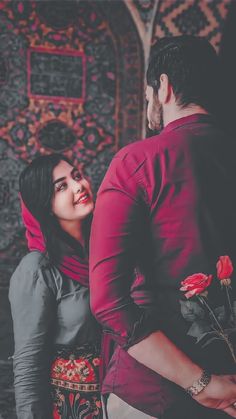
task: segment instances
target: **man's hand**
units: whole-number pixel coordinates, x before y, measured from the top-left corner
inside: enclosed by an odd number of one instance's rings
[[[195,364],[164,335],[161,330],[153,333],[138,343],[129,348],[128,352],[132,356],[139,362],[176,384],[185,389],[193,385],[193,383],[201,377],[203,369]],[[236,375],[212,375],[210,382],[194,399],[202,405],[208,408],[218,409],[226,413],[231,417],[236,418],[236,409],[233,405],[236,401]]]
[[[208,408],[212,408],[222,410],[230,416],[236,419],[236,403],[234,407],[233,405],[236,401],[236,375],[212,375],[210,383],[206,386],[204,390],[194,397],[195,400],[202,405]]]

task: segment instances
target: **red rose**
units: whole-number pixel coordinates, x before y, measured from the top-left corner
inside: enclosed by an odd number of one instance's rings
[[[184,281],[181,282],[181,286],[180,290],[183,291],[187,291],[185,295],[186,298],[190,298],[195,295],[199,295],[205,291],[207,287],[211,284],[213,277],[212,275],[206,275],[202,273],[197,273],[187,277]]]
[[[233,267],[231,259],[230,260],[229,256],[225,255],[226,256],[220,256],[216,266],[217,268],[217,275],[219,280],[229,279],[233,272]]]

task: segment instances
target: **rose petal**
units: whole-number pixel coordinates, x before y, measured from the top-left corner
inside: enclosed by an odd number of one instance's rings
[[[204,292],[209,285],[211,284],[213,277],[212,275],[206,275],[202,273],[198,273],[192,275],[188,277],[183,281],[181,282],[181,286],[180,290],[183,291],[187,291],[186,295],[185,293],[186,298],[189,298],[195,295],[198,295]]]

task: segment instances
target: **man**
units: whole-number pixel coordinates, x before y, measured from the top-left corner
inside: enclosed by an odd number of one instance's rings
[[[236,417],[236,369],[232,354],[234,345],[222,337],[223,326],[219,333],[214,320],[218,321],[211,307],[218,313],[222,313],[226,326],[229,310],[224,292],[217,277],[212,280],[216,270],[216,263],[220,256],[228,255],[236,267],[236,196],[235,192],[236,174],[233,142],[221,131],[212,115],[216,108],[218,61],[214,50],[206,40],[189,36],[181,36],[158,41],[147,72],[147,116],[150,128],[155,130],[164,127],[159,135],[130,145],[119,151],[113,160],[98,193],[91,237],[91,306],[95,315],[117,344],[104,385],[104,391],[112,393],[108,400],[109,417],[125,418],[126,401],[130,404],[129,418],[162,417],[166,419],[196,419]],[[137,266],[144,272],[147,290],[151,291],[153,299],[150,307],[140,307],[131,296],[133,272]],[[207,284],[191,292],[187,300],[180,289],[183,279],[197,273]],[[235,299],[235,278],[231,272],[232,286],[228,301],[232,306]],[[113,415],[111,401],[119,404],[120,414]],[[133,384],[125,385],[133,375]],[[234,332],[236,326],[231,318]]]

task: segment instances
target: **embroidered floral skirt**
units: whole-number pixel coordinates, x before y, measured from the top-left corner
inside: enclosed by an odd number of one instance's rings
[[[99,389],[99,366],[101,361],[100,356],[100,350],[98,345],[87,345],[74,349],[62,348],[58,348],[51,367],[51,384],[53,403],[53,419],[103,419],[102,410],[101,397]]]

